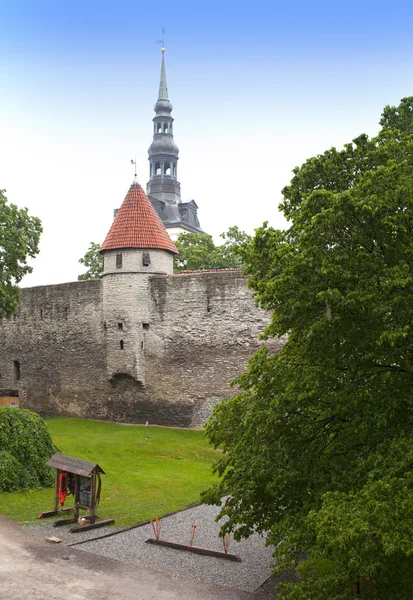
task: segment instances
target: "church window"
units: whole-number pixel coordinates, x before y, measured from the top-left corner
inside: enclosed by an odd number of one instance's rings
[[[13,363],[13,379],[16,381],[20,380],[21,376],[20,369],[20,363],[18,360],[14,360]]]
[[[149,252],[143,252],[142,257],[142,265],[145,266],[149,266],[151,261],[150,260],[150,256]]]
[[[122,268],[122,253],[118,253],[117,255],[116,253],[116,267],[118,268]]]
[[[124,341],[122,340],[120,340],[120,349],[123,350],[124,348]]]
[[[161,175],[161,166],[160,162],[156,162],[155,165],[155,175]]]
[[[164,174],[166,175],[170,175],[171,173],[171,166],[169,161],[166,161],[164,164]]]

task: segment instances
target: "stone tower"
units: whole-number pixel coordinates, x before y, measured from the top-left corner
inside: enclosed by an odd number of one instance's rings
[[[131,378],[145,387],[145,338],[149,329],[149,277],[154,274],[167,275],[173,273],[173,257],[177,251],[164,226],[140,185],[135,181],[131,186],[100,249],[104,260],[102,279],[103,295],[103,316],[106,336],[107,376],[110,380]]]
[[[197,214],[198,207],[194,200],[183,203],[181,199],[180,183],[177,178],[177,165],[179,157],[179,150],[173,138],[173,124],[174,120],[171,115],[173,107],[169,99],[166,78],[164,50],[162,47],[162,59],[159,92],[157,101],[154,108],[156,114],[153,120],[154,125],[153,140],[148,150],[148,157],[150,165],[150,178],[147,184],[147,194],[150,200],[172,239],[176,239],[179,234],[184,231],[199,233],[204,233],[200,226]]]

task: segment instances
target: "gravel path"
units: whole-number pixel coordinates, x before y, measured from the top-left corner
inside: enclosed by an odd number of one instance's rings
[[[151,525],[144,525],[110,537],[84,543],[76,547],[85,551],[131,564],[147,564],[153,569],[171,573],[178,573],[190,578],[195,582],[206,582],[251,592],[257,590],[269,577],[273,549],[265,546],[265,540],[257,534],[238,543],[231,539],[229,552],[235,554],[243,561],[239,563],[213,557],[197,555],[189,552],[144,543],[146,539],[154,537]],[[220,508],[214,506],[201,505],[175,514],[162,519],[161,539],[189,545],[193,524],[197,525],[193,545],[223,551],[222,543],[218,536],[220,524],[214,522]],[[80,540],[79,535],[85,536],[86,534],[72,534],[72,543]],[[54,535],[61,537],[55,528]],[[95,536],[99,535],[99,531],[94,530]],[[102,529],[102,534],[107,531]]]

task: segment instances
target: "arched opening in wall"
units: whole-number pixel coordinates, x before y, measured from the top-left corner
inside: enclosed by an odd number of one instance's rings
[[[13,379],[16,381],[20,380],[21,376],[20,362],[18,360],[14,360],[13,363]]]
[[[168,133],[168,123],[164,123],[164,127],[163,129],[164,133]]]
[[[170,175],[171,173],[171,166],[169,161],[166,161],[164,164],[164,175]]]
[[[126,373],[118,372],[120,373],[113,373],[109,380],[112,387],[115,388],[131,389],[132,388],[144,389],[144,386],[142,382],[136,379],[130,375]]]
[[[163,132],[162,131],[162,125],[163,124],[159,123],[158,122],[156,132],[159,133]]]
[[[161,166],[160,162],[156,162],[155,165],[155,175],[161,175]]]
[[[173,176],[176,177],[176,163],[173,163]]]

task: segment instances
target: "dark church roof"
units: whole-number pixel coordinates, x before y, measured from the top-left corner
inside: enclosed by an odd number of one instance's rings
[[[179,253],[170,238],[163,224],[156,211],[148,199],[141,186],[135,181],[131,186],[115,218],[103,244],[99,251],[127,248],[158,249],[167,250],[175,254]]]

